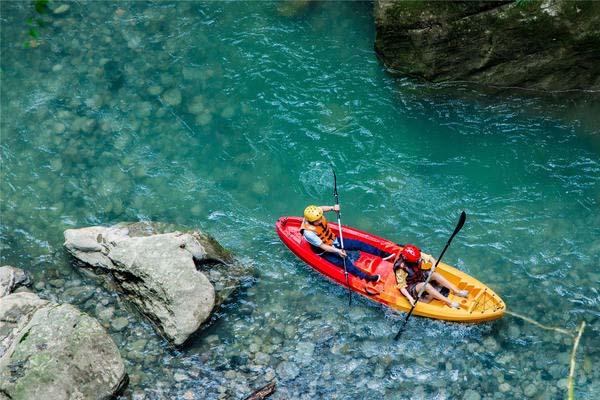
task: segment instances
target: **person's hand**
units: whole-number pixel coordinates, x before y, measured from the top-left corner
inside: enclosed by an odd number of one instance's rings
[[[347,255],[345,251],[346,250],[340,249],[338,249],[338,255],[340,255],[342,257],[346,257]]]
[[[416,303],[414,299],[411,296],[409,299],[408,297],[409,303],[410,303],[412,307],[414,307]]]
[[[422,262],[425,263],[429,263],[433,266],[435,264],[435,260],[433,256],[425,253],[422,253]]]
[[[333,206],[333,211],[337,211],[336,212],[340,211],[340,206],[337,204]]]

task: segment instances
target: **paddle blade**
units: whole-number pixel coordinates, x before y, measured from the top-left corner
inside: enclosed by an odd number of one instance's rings
[[[333,193],[337,198],[337,179],[334,167],[333,168],[333,164],[331,164],[331,168],[333,173],[334,179],[334,186]]]
[[[465,211],[462,211],[455,229],[451,237],[452,239],[462,228],[466,220],[466,215]]]
[[[404,323],[399,330],[395,336],[394,339],[396,342],[399,339],[404,330],[404,328],[406,325],[406,323]]]

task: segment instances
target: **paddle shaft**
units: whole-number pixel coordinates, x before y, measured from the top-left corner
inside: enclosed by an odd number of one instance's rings
[[[424,284],[421,288],[412,306],[403,323],[403,324],[394,338],[394,340],[398,340],[402,333],[407,323],[415,308],[423,293],[438,265],[456,234],[460,231],[464,224],[466,219],[466,213],[463,211],[460,216],[458,223],[453,233],[446,244],[444,248],[430,272]]]
[[[341,217],[341,212],[339,209],[339,197],[337,189],[337,178],[334,170],[332,165],[332,169],[334,177],[334,189],[333,193],[335,200],[336,205],[338,205],[338,210],[336,210],[338,229],[339,233],[339,237],[340,245],[343,252],[344,249],[344,245],[342,232]],[[351,305],[351,301],[352,297],[349,285],[349,281],[347,269],[346,264],[346,257],[342,257],[344,270],[345,280],[346,285],[348,289],[349,306]]]

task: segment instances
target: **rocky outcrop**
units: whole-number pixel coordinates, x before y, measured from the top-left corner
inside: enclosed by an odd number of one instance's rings
[[[32,282],[31,279],[27,273],[21,269],[10,266],[2,266],[0,269],[0,298],[1,298],[11,293],[16,289],[20,287],[25,287],[30,286]]]
[[[600,91],[600,2],[561,0],[536,0],[476,2],[466,1],[443,2],[425,1],[377,0],[375,4],[376,34],[375,50],[382,61],[394,72],[436,82],[469,81],[500,87],[515,87],[551,91],[582,90]]]
[[[117,347],[101,325],[97,321],[68,304],[60,305],[43,300],[33,293],[12,293],[0,299],[0,395],[12,399],[109,399],[119,392],[127,382],[124,366]]]
[[[212,265],[226,265],[233,274],[236,264],[231,255],[209,236],[197,231],[184,233],[178,231],[163,233],[169,229],[169,225],[152,223],[119,224],[112,227],[90,227],[65,231],[65,247],[74,257],[83,262],[82,266],[91,266],[107,273],[122,292],[145,315],[152,321],[160,333],[176,345],[184,343],[210,316],[216,304],[223,300],[226,293],[239,283],[224,278],[225,275],[217,269],[208,268]],[[209,275],[218,278],[215,282],[223,295],[221,298],[215,296],[215,288],[207,276],[199,269],[204,270]]]

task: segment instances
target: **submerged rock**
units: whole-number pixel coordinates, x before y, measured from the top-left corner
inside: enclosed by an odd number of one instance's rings
[[[86,398],[109,399],[119,392],[127,382],[127,376],[118,349],[110,337],[97,321],[68,304],[59,305],[42,299],[31,293],[15,293],[4,297],[0,303],[0,366],[0,392],[14,399],[63,399]]]
[[[280,15],[287,17],[293,17],[298,16],[305,12],[309,9],[312,4],[312,0],[291,0],[287,1],[281,2],[277,4],[277,10]]]
[[[111,275],[118,287],[139,310],[151,320],[162,335],[175,344],[182,344],[209,318],[214,308],[227,298],[239,286],[240,280],[247,272],[234,261],[230,254],[208,235],[197,231],[186,233],[177,231],[161,234],[169,227],[163,224],[135,223],[109,227],[92,227],[65,231],[65,246],[72,255],[87,266],[95,267]],[[219,278],[212,283],[203,271]],[[220,288],[219,296],[215,296],[214,283]]]
[[[517,87],[552,91],[577,89],[582,90],[600,89],[600,65],[597,61],[600,57],[600,3],[593,2],[562,0],[527,1],[490,1],[416,2],[392,0],[377,0],[375,4],[376,33],[375,50],[384,63],[395,72],[435,82],[462,81],[476,82],[501,87]]]

